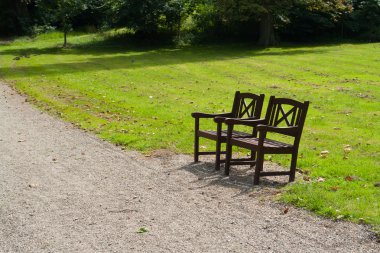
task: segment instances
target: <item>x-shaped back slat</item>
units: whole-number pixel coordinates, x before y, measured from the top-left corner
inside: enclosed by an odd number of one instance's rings
[[[250,112],[249,110],[252,108],[253,109],[254,104],[255,100],[252,100],[247,106],[245,99],[242,99],[240,108],[239,117],[243,117],[246,113],[248,117],[252,117],[253,115],[253,111]],[[244,106],[244,110],[243,108]]]
[[[280,124],[284,119],[287,125],[288,126],[292,126],[294,123],[295,115],[297,108],[295,107],[291,108],[286,114],[281,104],[278,104],[277,113],[276,111],[276,116],[274,124],[276,126]],[[290,123],[288,117],[289,115],[293,115]],[[279,114],[280,111],[282,115],[282,117],[280,118],[278,118]]]

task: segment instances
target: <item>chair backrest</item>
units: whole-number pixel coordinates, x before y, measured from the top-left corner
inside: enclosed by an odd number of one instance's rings
[[[270,126],[274,126],[279,127],[283,126],[286,127],[297,127],[297,131],[291,134],[287,134],[290,136],[296,137],[298,140],[301,136],[302,132],[308,109],[309,101],[301,102],[292,99],[284,98],[276,98],[273,96],[271,96],[269,102],[265,118]]]
[[[251,93],[241,93],[240,91],[236,91],[233,105],[232,112],[235,118],[250,118],[254,117],[256,118],[260,118],[262,110],[265,95],[264,94],[258,95]]]

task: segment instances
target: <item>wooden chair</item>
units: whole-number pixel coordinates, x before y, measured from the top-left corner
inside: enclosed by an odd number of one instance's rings
[[[230,165],[239,164],[244,164],[255,165],[254,185],[258,185],[260,177],[266,176],[289,175],[289,182],[294,181],[295,177],[296,165],[300,140],[309,104],[308,101],[302,103],[291,99],[281,98],[276,98],[271,95],[265,118],[256,120],[225,119],[225,123],[228,125],[227,138],[225,174],[229,175]],[[290,171],[266,172],[263,171],[264,154],[292,154]],[[233,145],[251,150],[251,152],[256,152],[256,160],[252,160],[244,163],[241,162],[237,163],[232,160],[232,147]],[[242,125],[251,126],[259,132],[259,137],[241,138],[233,134],[234,125]],[[294,137],[294,142],[291,144],[265,138],[268,132],[276,133]],[[280,126],[285,124],[285,127]],[[290,109],[285,109],[290,107]]]
[[[226,142],[227,136],[227,131],[222,129],[222,125],[226,117],[232,118],[236,118],[259,119],[261,114],[264,98],[264,94],[258,95],[250,93],[240,93],[238,90],[235,94],[234,100],[231,112],[227,113],[215,114],[211,114],[196,112],[192,113],[192,116],[195,120],[195,128],[194,151],[194,162],[199,162],[199,155],[216,155],[215,169],[218,170],[220,169],[220,164],[226,161],[219,158],[221,154],[226,154],[226,152],[221,150],[221,144]],[[209,152],[199,152],[199,138],[201,137],[216,141],[216,150]],[[216,130],[200,130],[200,119],[204,118],[213,119],[217,123]],[[237,137],[249,137],[256,133],[245,133],[236,131],[232,131],[232,136]]]

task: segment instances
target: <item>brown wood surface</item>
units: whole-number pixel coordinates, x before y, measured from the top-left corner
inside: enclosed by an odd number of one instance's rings
[[[194,152],[194,162],[199,162],[199,155],[206,155],[215,154],[216,158],[215,163],[215,169],[220,170],[220,163],[224,162],[220,156],[225,152],[221,150],[221,144],[226,142],[227,138],[227,131],[222,129],[224,120],[227,118],[248,119],[259,119],[261,115],[264,99],[264,94],[258,95],[251,93],[241,93],[240,91],[236,91],[231,112],[219,114],[196,112],[192,113],[192,117],[195,119]],[[199,139],[200,137],[216,141],[215,152],[199,152]],[[216,122],[216,130],[200,130],[200,119],[212,119]],[[235,131],[232,132],[232,136],[237,137],[250,137],[248,136],[256,137],[257,132],[255,130],[250,133],[246,133]],[[251,157],[255,157],[253,153]]]
[[[257,120],[252,120],[226,119],[225,122],[228,126],[227,134],[227,138],[225,174],[229,175],[230,165],[241,165],[242,163],[233,161],[232,156],[232,146],[237,146],[251,150],[252,160],[256,159],[254,179],[254,184],[257,185],[261,176],[289,175],[289,181],[294,181],[296,168],[299,144],[309,104],[309,101],[301,102],[286,98],[276,98],[271,95],[265,118]],[[290,170],[277,172],[263,172],[264,154],[292,154]],[[254,130],[258,132],[260,136],[247,137],[243,138],[239,136],[234,135],[234,125],[241,125],[252,126]],[[276,133],[294,137],[293,143],[286,143],[266,138],[268,132]]]

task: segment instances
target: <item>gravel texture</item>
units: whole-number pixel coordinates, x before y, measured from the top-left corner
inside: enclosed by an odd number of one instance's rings
[[[230,178],[223,177],[221,172],[214,172],[212,163],[193,164],[190,156],[173,154],[167,151],[158,151],[147,157],[137,152],[123,150],[96,137],[35,109],[5,84],[0,85],[0,252],[346,252],[380,252],[380,245],[367,227],[347,222],[337,222],[317,217],[305,211],[275,203],[272,199],[284,181],[277,179],[265,181],[262,186],[251,188],[251,170],[233,170]]]

